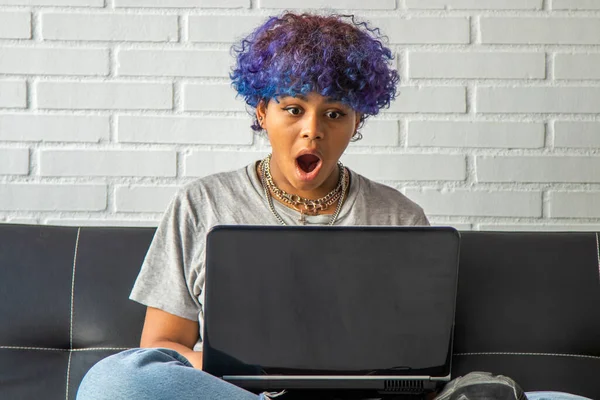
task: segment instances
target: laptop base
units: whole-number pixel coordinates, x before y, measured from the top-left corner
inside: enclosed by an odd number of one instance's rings
[[[434,378],[419,376],[407,377],[387,376],[284,376],[270,375],[272,376],[223,376],[224,380],[237,386],[250,390],[270,391],[291,390],[326,390],[330,391],[351,390],[364,390],[384,394],[420,394],[437,390],[442,384],[447,382],[448,378]]]

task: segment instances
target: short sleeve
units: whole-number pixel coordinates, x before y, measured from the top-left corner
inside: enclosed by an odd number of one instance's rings
[[[415,219],[414,224],[416,226],[430,226],[430,223],[428,219],[422,209],[421,208],[420,212]]]
[[[197,321],[202,310],[198,297],[201,287],[199,283],[201,271],[204,237],[199,233],[197,217],[194,212],[189,197],[183,189],[175,196],[164,215],[150,246],[130,296],[131,299],[147,306],[157,308],[172,314],[191,320]]]

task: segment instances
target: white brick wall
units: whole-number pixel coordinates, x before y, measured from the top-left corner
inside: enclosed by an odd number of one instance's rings
[[[29,153],[27,149],[4,149],[0,148],[0,174],[7,175],[26,175],[29,171]]]
[[[414,121],[409,124],[408,133],[408,145],[416,147],[420,146],[427,147],[447,147],[462,148],[466,147],[477,148],[542,148],[544,144],[545,132],[544,125],[540,123],[496,122],[446,121]]]
[[[600,54],[557,54],[555,60],[556,64],[555,75],[556,79],[569,79],[573,80],[580,79],[600,79]]]
[[[0,141],[15,142],[23,141],[56,142],[95,142],[106,141],[109,136],[110,129],[109,116],[103,116],[51,115],[43,115],[37,114],[23,113],[21,114],[0,114]]]
[[[416,52],[409,54],[409,77],[414,78],[486,78],[509,79],[543,79],[545,75],[545,55],[541,53],[498,53],[483,52],[479,53],[457,52]]]
[[[26,83],[23,81],[0,81],[0,107],[7,108],[25,108],[27,100],[27,94]]]
[[[2,54],[2,58],[0,58],[0,73],[5,74],[42,75],[97,75],[104,76],[108,75],[109,69],[109,54],[108,50],[102,49],[85,49],[51,48],[11,47],[0,47],[0,54]]]
[[[41,82],[37,85],[38,107],[42,109],[66,109],[70,110],[101,109],[143,110],[148,109],[162,110],[173,109],[173,91],[172,84],[159,83],[114,82]]]
[[[496,18],[481,18],[482,43],[487,44],[563,44],[600,45],[600,18],[576,17],[546,17],[524,18],[504,17]]]
[[[555,122],[555,147],[562,147],[589,148],[589,149],[600,148],[600,122]]]
[[[42,150],[40,156],[40,175],[48,177],[55,176],[69,176],[86,177],[90,176],[131,177],[174,177],[176,173],[176,152],[164,150],[153,150],[149,151],[139,150],[130,151],[114,150]]]
[[[541,9],[542,5],[542,0],[504,0],[500,1],[496,0],[405,0],[408,8],[411,9],[468,9],[491,10],[505,10],[518,9],[522,10]]]
[[[107,14],[42,13],[41,17],[42,23],[42,37],[47,40],[111,41],[166,42],[178,40],[178,34],[177,17],[166,15],[149,15],[145,14],[137,15],[115,13]]]
[[[27,39],[31,37],[31,14],[24,12],[4,12],[0,11],[0,38],[5,39]]]
[[[383,181],[460,181],[466,179],[466,168],[465,157],[460,155],[384,154],[359,154],[347,152],[342,158],[343,163],[353,168],[358,172],[373,179]]]
[[[336,8],[368,21],[388,36],[401,79],[398,100],[362,128],[364,139],[350,145],[342,161],[355,170],[399,189],[423,206],[433,223],[479,230],[600,230],[600,0],[308,0],[301,2],[289,0],[0,0],[0,222],[76,225],[155,226],[176,189],[198,177],[243,166],[269,152],[267,139],[250,131],[251,120],[244,103],[229,86],[230,46],[271,15],[290,10]]]

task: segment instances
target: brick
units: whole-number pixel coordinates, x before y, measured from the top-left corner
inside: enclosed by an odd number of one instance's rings
[[[600,18],[592,18],[561,17],[543,18],[491,18],[481,18],[482,43],[489,44],[578,44],[582,45],[591,44],[600,44]]]
[[[173,76],[196,77],[228,77],[233,60],[228,51],[198,50],[185,51],[177,50],[162,50],[158,51],[148,50],[123,50],[118,53],[118,74],[126,76]]]
[[[40,176],[108,176],[141,177],[145,176],[156,177],[176,177],[176,153],[172,151],[131,151],[109,150],[41,150],[40,159]]]
[[[104,14],[46,13],[42,13],[42,35],[45,40],[126,41],[160,42],[178,41],[178,25],[177,16],[165,15]]]
[[[600,218],[600,192],[550,192],[550,218]]]
[[[0,184],[0,209],[10,211],[101,211],[106,209],[107,201],[106,185],[80,184],[40,184],[28,183],[26,184]]]
[[[507,191],[476,191],[467,189],[450,191],[443,191],[432,189],[421,190],[417,189],[406,189],[406,195],[422,207],[427,215],[474,216],[507,217],[542,217],[542,199],[541,192]]]
[[[11,81],[0,81],[0,107],[7,108],[25,108],[27,105],[27,90],[25,82]]]
[[[432,189],[421,190],[417,189],[407,189],[406,195],[422,207],[427,215],[482,216],[487,217],[542,217],[542,194],[538,192],[516,192],[512,191],[492,192],[463,189],[451,191],[443,191]]]
[[[267,20],[265,16],[236,16],[234,15],[220,16],[209,15],[211,16],[189,16],[189,40],[193,42],[209,42],[232,43],[236,42],[250,33],[257,27]]]
[[[63,218],[59,219],[47,219],[44,224],[58,226],[67,226],[82,227],[86,226],[95,227],[157,227],[160,222],[160,217],[153,220],[151,219],[146,220],[126,219],[67,219]]]
[[[236,98],[237,92],[228,84],[184,84],[184,109],[194,111],[246,111],[246,106],[243,98]]]
[[[370,18],[372,26],[380,28],[383,34],[387,35],[391,44],[466,44],[470,43],[470,24],[468,18],[457,18],[445,17],[447,18],[419,17],[405,19],[387,17],[385,18]]]
[[[31,14],[24,12],[0,12],[0,38],[5,39],[27,39],[31,38]]]
[[[371,179],[383,181],[406,180],[420,180],[424,181],[445,180],[452,180],[461,181],[466,178],[466,161],[464,156],[450,155],[426,155],[404,154],[380,154],[370,153],[368,154],[346,154],[341,158],[344,164]]]
[[[557,54],[555,58],[555,79],[600,79],[600,54]]]
[[[0,5],[28,6],[46,6],[57,7],[62,6],[85,7],[104,7],[104,0],[0,0]]]
[[[600,88],[589,87],[481,87],[477,89],[477,111],[483,113],[600,113]]]
[[[600,3],[596,0],[553,0],[552,5],[553,10],[596,10],[600,9]]]
[[[0,141],[30,141],[53,142],[97,142],[108,139],[110,130],[109,117],[102,116],[47,115],[15,114],[17,115],[0,115]]]
[[[476,53],[462,52],[410,52],[409,57],[409,77],[414,78],[482,78],[509,79],[545,79],[545,53],[530,53],[480,52]]]
[[[555,139],[554,143],[555,147],[591,148],[600,148],[600,123],[596,122],[555,122]]]
[[[454,228],[460,231],[469,231],[473,229],[472,224],[465,223],[461,223],[442,221],[438,221],[434,219],[429,219],[431,226],[443,226],[445,227],[449,226]]]
[[[169,143],[196,144],[249,145],[253,144],[253,132],[250,128],[251,122],[249,118],[225,118],[203,117],[172,117],[120,116],[118,122],[118,141],[129,143]]]
[[[391,105],[390,108],[382,109],[382,112],[411,113],[466,113],[466,91],[464,87],[398,87],[399,95]]]
[[[44,109],[108,109],[141,110],[148,109],[167,110],[173,108],[173,89],[171,83],[143,83],[121,82],[39,82],[38,87],[38,107]]]
[[[244,167],[253,162],[264,158],[269,152],[246,152],[216,151],[197,151],[187,156],[185,160],[185,176],[190,177],[202,177],[221,172],[235,170]]]
[[[29,149],[4,149],[0,148],[0,175],[27,175],[29,172]]]
[[[351,147],[364,146],[397,146],[399,142],[399,121],[395,120],[379,120],[367,119],[363,128],[359,129],[363,136],[361,140],[350,144]]]
[[[183,8],[250,8],[250,0],[115,0],[115,7],[140,7]]]
[[[109,69],[109,55],[108,50],[98,49],[88,49],[30,48],[0,47],[0,73],[13,74],[70,75],[108,75]]]
[[[395,0],[379,0],[370,2],[366,2],[362,0],[304,0],[301,2],[287,0],[259,0],[258,8],[290,9],[305,9],[316,8],[339,9],[351,9],[374,10],[391,10],[396,9]]]
[[[410,121],[408,129],[408,146],[437,147],[451,147],[498,148],[539,148],[544,147],[545,139],[545,126],[541,123],[482,122],[464,121]]]
[[[586,156],[499,156],[495,157],[480,156],[476,159],[478,182],[558,182],[591,183],[600,182],[600,157]]]
[[[179,187],[173,186],[121,186],[116,188],[115,194],[116,210],[119,212],[164,212]]]
[[[38,225],[39,223],[38,219],[32,218],[21,218],[17,217],[5,216],[4,217],[0,216],[0,219],[1,223],[19,224],[34,225]]]
[[[569,224],[557,224],[552,221],[544,220],[537,224],[479,224],[479,230],[484,231],[546,231],[569,232],[584,232],[588,231],[595,232],[600,231],[600,224],[579,224],[575,223]]]
[[[542,9],[542,0],[504,0],[500,1],[494,0],[406,0],[406,6],[410,9],[470,9],[493,10],[509,10],[513,9],[526,10]]]

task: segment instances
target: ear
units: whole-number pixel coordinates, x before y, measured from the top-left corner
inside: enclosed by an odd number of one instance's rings
[[[263,124],[266,118],[266,113],[267,105],[265,101],[266,100],[260,100],[260,101],[257,106],[255,111],[256,113],[256,118],[260,126],[264,128]]]
[[[362,115],[362,113],[356,112],[355,119],[355,126],[354,131],[356,132],[358,129],[361,123]]]

